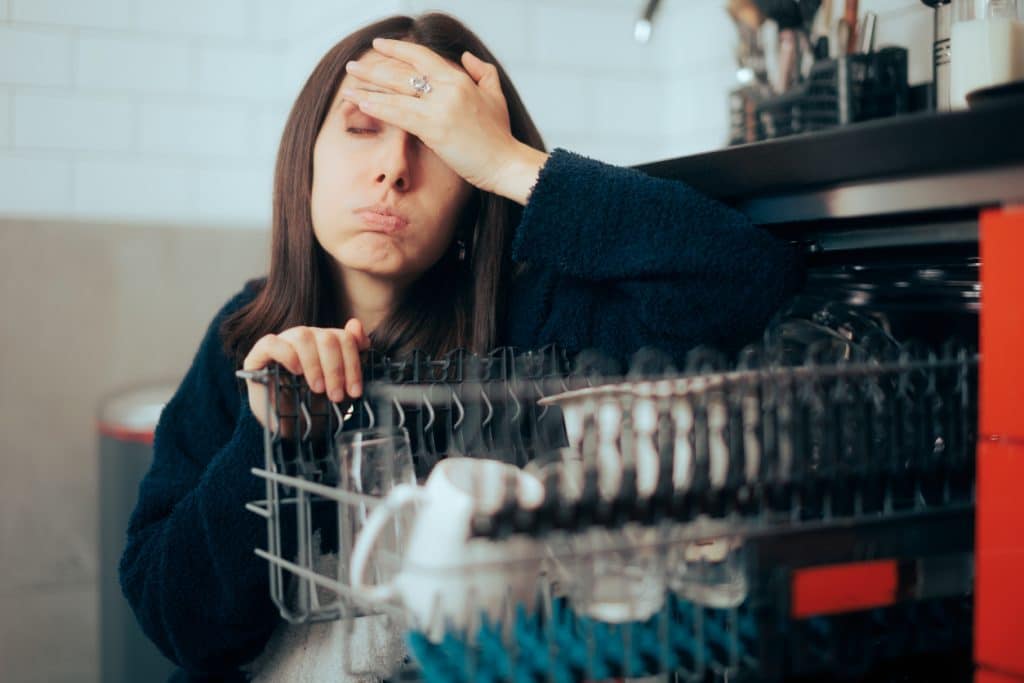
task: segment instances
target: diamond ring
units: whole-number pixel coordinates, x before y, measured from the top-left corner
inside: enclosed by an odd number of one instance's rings
[[[423,76],[414,76],[410,78],[410,83],[413,89],[416,93],[415,97],[420,97],[425,94],[431,92],[432,88],[425,75]]]

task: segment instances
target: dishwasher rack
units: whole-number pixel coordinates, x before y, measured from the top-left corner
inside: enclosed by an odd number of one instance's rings
[[[368,396],[348,406],[318,403],[302,380],[276,367],[244,375],[291,391],[298,399],[294,413],[267,407],[295,425],[290,436],[265,430],[265,467],[252,472],[266,481],[267,497],[247,507],[268,521],[268,548],[255,551],[269,562],[271,595],[286,620],[296,623],[382,614],[409,633],[415,667],[377,674],[428,680],[585,680],[670,673],[677,680],[769,680],[842,673],[853,676],[929,656],[948,669],[962,661],[948,656],[970,648],[977,355],[954,341],[942,347],[872,345],[873,355],[835,338],[803,348],[801,363],[791,364],[776,342],[769,339],[729,361],[707,348],[692,351],[681,374],[664,355],[640,353],[626,374],[598,355],[570,356],[554,346],[526,354],[504,347],[482,357],[460,351],[438,360],[417,353],[400,362],[373,356],[366,365]],[[342,431],[378,425],[401,425],[408,433],[418,478],[423,480],[438,461],[453,454],[504,460],[533,472],[543,484],[543,501],[523,506],[511,486],[499,507],[474,515],[471,534],[487,542],[534,538],[543,566],[535,605],[506,603],[498,620],[479,614],[441,639],[427,637],[436,625],[412,619],[400,603],[372,603],[350,586],[344,554],[330,572],[317,571],[317,552],[344,549],[351,539],[336,538],[338,516],[378,506],[380,499],[339,489],[337,437]],[[623,623],[606,623],[573,609],[575,597],[594,589],[593,566],[652,557],[647,576],[658,576],[667,597],[655,613]],[[702,587],[727,565],[742,586],[729,600],[708,600]],[[468,565],[456,569],[467,577],[490,568]],[[401,558],[381,552],[383,563],[401,567]]]

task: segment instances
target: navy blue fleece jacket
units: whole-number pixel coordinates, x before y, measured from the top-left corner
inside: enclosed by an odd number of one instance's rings
[[[596,348],[621,359],[644,345],[664,348],[678,355],[700,343],[733,347],[756,336],[776,308],[802,281],[802,267],[796,251],[752,225],[744,216],[679,182],[651,178],[635,170],[606,165],[559,149],[548,160],[525,208],[514,239],[513,259],[528,266],[511,289],[504,343],[532,349],[554,341],[571,350]],[[249,469],[263,464],[261,427],[251,413],[217,331],[223,319],[253,298],[259,287],[255,281],[229,301],[213,320],[181,385],[163,411],[155,435],[153,464],[141,485],[120,567],[121,585],[147,635],[183,669],[175,680],[242,680],[237,668],[260,652],[280,619],[269,597],[267,564],[252,552],[266,546],[264,521],[244,509],[245,502],[264,497],[263,483]]]

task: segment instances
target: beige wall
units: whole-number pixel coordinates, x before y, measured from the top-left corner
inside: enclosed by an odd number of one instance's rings
[[[103,399],[122,390],[155,381],[178,381],[186,370],[200,338],[216,309],[250,277],[265,272],[268,234],[264,231],[0,220],[0,433],[0,578],[0,679],[8,683],[33,681],[90,683],[98,680],[98,537],[97,500],[98,442],[95,430],[96,410]]]

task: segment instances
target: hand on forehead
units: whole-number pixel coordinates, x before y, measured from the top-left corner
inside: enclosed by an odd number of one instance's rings
[[[452,75],[465,76],[466,72],[461,65],[447,60],[425,46],[403,41],[389,40],[379,40],[374,44],[388,51],[388,55],[373,47],[355,61],[356,69],[349,69],[343,82],[344,87],[351,87],[370,91],[385,92],[408,93],[410,78],[424,76],[434,80],[442,81]]]
[[[485,62],[468,51],[462,52],[456,65],[424,46],[402,41],[376,39],[372,50],[345,65],[346,75],[339,92],[342,98],[353,103],[362,113],[408,132],[424,143],[450,168],[471,184],[487,192],[498,187],[497,172],[509,162],[496,161],[519,153],[519,144],[511,132],[510,115],[500,82],[500,73],[496,65]],[[523,195],[517,188],[515,197]]]

